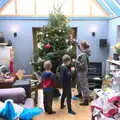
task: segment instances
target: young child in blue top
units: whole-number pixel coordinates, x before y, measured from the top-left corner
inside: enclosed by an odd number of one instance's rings
[[[53,93],[55,82],[55,75],[52,71],[51,73],[52,63],[50,61],[46,61],[45,60],[44,64],[43,68],[44,66],[44,71],[41,76],[42,81],[41,85],[42,83],[43,90],[44,108],[46,113],[51,114],[55,114],[56,112],[52,110],[52,105],[53,97]]]
[[[75,115],[76,113],[72,110],[71,105],[71,79],[72,75],[71,77],[71,72],[69,68],[70,67],[68,67],[71,62],[71,59],[69,55],[65,54],[62,59],[63,63],[60,68],[60,80],[62,81],[63,91],[61,99],[61,109],[62,109],[65,107],[64,102],[66,97],[67,99],[68,114],[69,113]]]

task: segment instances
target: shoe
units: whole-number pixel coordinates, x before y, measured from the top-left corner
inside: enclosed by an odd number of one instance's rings
[[[76,95],[75,96],[75,97],[79,97],[79,98],[83,96],[80,94]]]
[[[67,106],[63,105],[60,105],[62,106],[59,108],[63,109]]]
[[[71,110],[67,112],[70,114],[74,115],[77,114],[73,111]]]
[[[47,114],[48,112],[48,111],[45,107],[44,109]]]
[[[56,112],[54,111],[50,111],[52,112],[48,112],[48,114],[56,114]]]
[[[45,110],[45,113],[47,113],[49,112]]]
[[[81,103],[79,104],[83,106],[88,106],[89,104],[89,102],[87,101],[85,101]]]

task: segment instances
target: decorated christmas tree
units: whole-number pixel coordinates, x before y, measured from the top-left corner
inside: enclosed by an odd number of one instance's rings
[[[73,57],[75,57],[75,52],[72,52],[72,46],[70,41],[70,37],[71,29],[69,25],[68,24],[69,22],[67,17],[60,12],[60,9],[54,9],[49,15],[48,23],[47,25],[42,27],[39,31],[37,31],[34,38],[35,38],[34,49],[34,59],[33,66],[35,71],[42,71],[43,65],[44,60],[51,60],[53,65],[53,71],[55,72],[58,65],[61,64],[62,59],[61,61],[62,56],[66,53]]]

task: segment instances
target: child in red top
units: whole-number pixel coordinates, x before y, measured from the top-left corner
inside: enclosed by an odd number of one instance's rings
[[[44,106],[45,112],[49,114],[53,114],[57,112],[53,111],[52,110],[52,105],[53,97],[53,93],[55,82],[55,75],[52,71],[51,73],[52,63],[49,61],[45,61],[44,64],[44,71],[41,76],[42,80],[43,94],[44,98],[43,102],[44,100]]]

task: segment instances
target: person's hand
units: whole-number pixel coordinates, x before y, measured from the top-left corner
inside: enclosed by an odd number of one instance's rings
[[[75,71],[75,67],[71,67],[71,72],[74,72]]]
[[[75,39],[71,39],[72,46],[73,45],[77,45],[75,44],[77,43]]]

